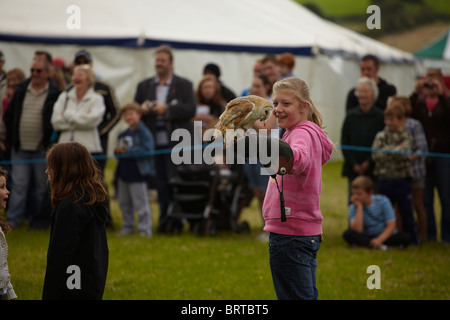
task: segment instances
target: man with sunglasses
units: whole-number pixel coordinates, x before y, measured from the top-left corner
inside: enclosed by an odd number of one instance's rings
[[[12,164],[13,190],[7,211],[7,218],[9,226],[16,227],[20,224],[25,211],[27,200],[27,192],[30,184],[33,180],[36,204],[33,208],[39,208],[42,202],[48,194],[45,171],[46,170],[45,153],[50,144],[53,129],[50,121],[54,104],[61,92],[59,88],[50,77],[50,65],[45,59],[35,58],[32,62],[30,70],[30,77],[24,81],[16,85],[16,91],[5,113],[5,123],[7,131],[6,141],[13,145],[11,156]],[[36,212],[32,212],[31,216],[30,227],[38,227],[35,223]]]

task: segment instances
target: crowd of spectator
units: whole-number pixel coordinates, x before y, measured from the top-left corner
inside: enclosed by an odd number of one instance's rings
[[[450,110],[449,89],[445,87],[441,70],[431,69],[426,76],[417,80],[410,96],[398,96],[395,86],[379,76],[380,62],[376,56],[366,55],[360,61],[360,76],[354,88],[349,91],[345,105],[346,114],[341,131],[341,144],[344,161],[342,173],[348,180],[349,222],[350,231],[358,208],[362,207],[364,214],[370,215],[370,205],[352,197],[354,189],[388,197],[395,215],[396,227],[388,237],[397,232],[405,233],[413,244],[437,239],[436,221],[434,206],[434,190],[437,189],[441,206],[441,239],[450,243]],[[44,51],[36,51],[30,65],[30,75],[27,79],[23,70],[15,67],[7,72],[2,69],[6,57],[0,52],[0,98],[2,102],[2,114],[0,126],[0,149],[2,160],[11,160],[11,165],[6,166],[10,173],[9,186],[20,192],[12,192],[7,211],[8,224],[16,228],[25,217],[30,220],[30,228],[49,227],[50,202],[46,183],[44,158],[47,149],[53,143],[75,141],[82,143],[96,159],[103,173],[105,166],[109,133],[120,119],[121,109],[111,86],[96,77],[93,58],[87,50],[79,50],[69,65],[62,59]],[[197,85],[173,71],[174,56],[170,47],[164,45],[155,49],[155,75],[143,80],[137,84],[133,102],[139,106],[139,120],[153,137],[155,150],[167,150],[174,146],[170,138],[174,129],[183,128],[193,133],[193,121],[201,121],[203,130],[213,127],[228,102],[238,96],[221,81],[221,69],[215,62],[204,65],[202,78]],[[269,54],[254,62],[252,83],[239,95],[255,94],[271,100],[271,93],[274,82],[287,77],[294,77],[295,57],[288,52],[278,56]],[[168,152],[156,152],[154,163],[153,186],[157,189],[161,224],[165,217],[171,200],[168,183],[176,170]],[[255,179],[255,173],[259,169],[258,165],[246,165],[247,177],[253,194],[262,205],[268,179]],[[360,176],[369,177],[374,187],[366,188],[353,182]],[[281,137],[274,116],[266,122],[264,128],[275,132]],[[254,131],[262,128],[260,122],[255,122]],[[364,232],[364,228],[357,224],[359,232]],[[133,112],[135,105],[127,108]]]

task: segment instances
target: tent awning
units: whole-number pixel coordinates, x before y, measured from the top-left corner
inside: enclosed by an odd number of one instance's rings
[[[421,58],[444,59],[450,60],[450,27],[445,33],[434,42],[415,52],[414,55]]]

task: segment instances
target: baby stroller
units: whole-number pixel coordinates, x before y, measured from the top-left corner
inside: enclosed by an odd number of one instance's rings
[[[177,167],[177,175],[169,181],[169,186],[172,200],[167,211],[167,217],[164,227],[164,231],[168,233],[178,233],[182,231],[184,225],[179,221],[187,221],[192,232],[199,234],[215,235],[218,230],[232,230],[238,232],[245,230],[245,225],[238,225],[239,216],[242,209],[242,199],[245,198],[245,186],[243,179],[246,176],[238,169],[232,168],[232,170],[211,165],[201,164],[194,164],[190,165],[184,165]]]

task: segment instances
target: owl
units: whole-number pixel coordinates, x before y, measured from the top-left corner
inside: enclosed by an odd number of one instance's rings
[[[252,95],[240,97],[231,100],[226,106],[225,110],[221,115],[218,122],[215,126],[215,130],[212,139],[213,141],[219,137],[225,134],[227,129],[242,129],[245,131],[251,128],[255,122],[255,121],[260,120],[264,121],[269,119],[273,111],[273,107],[269,101],[258,96]]]

